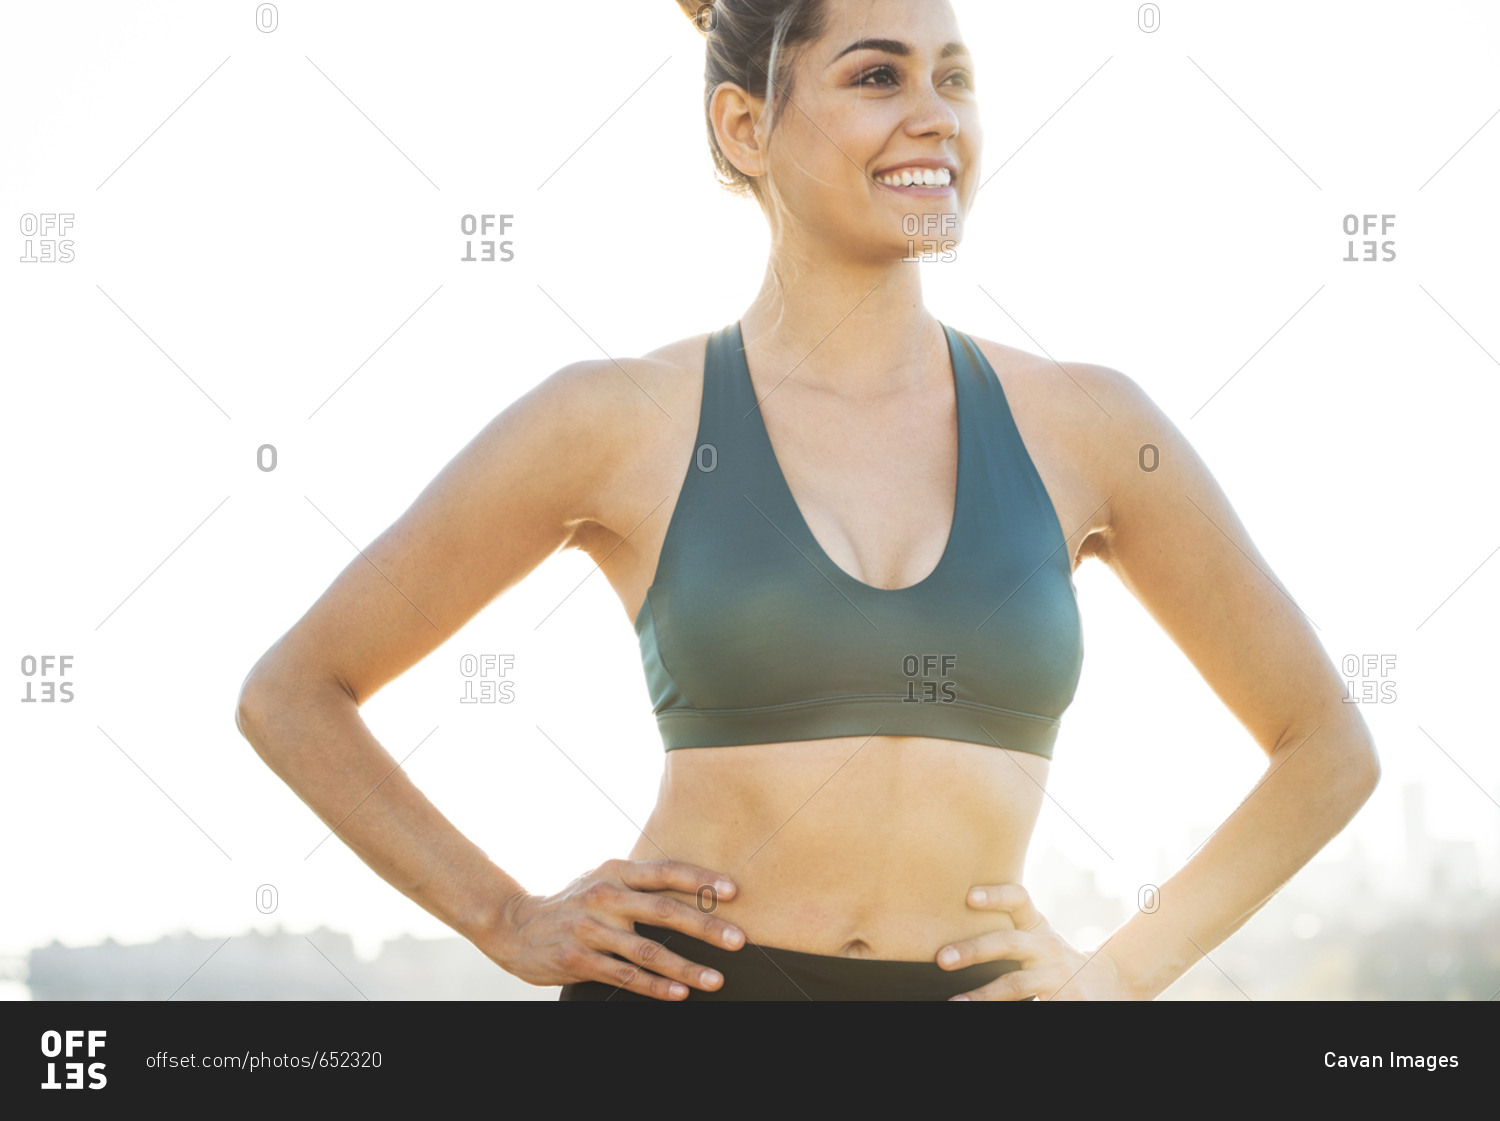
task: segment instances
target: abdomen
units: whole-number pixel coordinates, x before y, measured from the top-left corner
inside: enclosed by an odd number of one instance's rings
[[[673,858],[729,875],[739,888],[735,899],[716,901],[705,892],[700,905],[740,926],[752,942],[805,952],[901,960],[929,960],[946,943],[1012,925],[1004,912],[977,912],[966,905],[967,890],[976,884],[1021,883],[1027,846],[1040,806],[1049,761],[1039,756],[950,740],[879,736],[668,752],[660,799],[631,855],[635,859]]]

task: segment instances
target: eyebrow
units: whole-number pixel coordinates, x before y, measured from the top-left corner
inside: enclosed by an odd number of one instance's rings
[[[836,55],[832,61],[836,61],[849,53],[859,50],[873,50],[880,51],[900,57],[907,57],[912,53],[911,48],[904,42],[888,39],[860,39],[847,46]],[[939,58],[946,58],[956,55],[969,55],[968,49],[960,42],[948,42],[939,53]]]

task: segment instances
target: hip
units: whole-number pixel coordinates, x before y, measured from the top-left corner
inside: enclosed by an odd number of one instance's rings
[[[1005,960],[986,962],[950,972],[929,961],[889,960],[816,954],[747,942],[740,950],[730,951],[682,933],[638,922],[636,930],[696,963],[719,970],[725,983],[716,991],[690,990],[689,1000],[769,1001],[780,1000],[887,1001],[921,1001],[944,1000],[979,987],[1021,966],[1019,961]],[[582,982],[564,986],[560,1000],[647,1001],[654,999],[600,982]]]

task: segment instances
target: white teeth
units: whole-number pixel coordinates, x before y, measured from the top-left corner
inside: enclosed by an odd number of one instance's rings
[[[947,186],[951,184],[951,174],[947,168],[907,168],[881,175],[878,180],[887,185],[896,187],[913,185],[924,186]]]

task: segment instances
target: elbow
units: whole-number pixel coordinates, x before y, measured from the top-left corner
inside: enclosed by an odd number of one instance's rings
[[[1343,791],[1350,818],[1371,798],[1378,785],[1381,777],[1381,766],[1374,741],[1362,727],[1361,734],[1351,737],[1338,767],[1339,785]]]
[[[263,657],[248,673],[240,688],[234,715],[235,725],[240,734],[256,751],[261,758],[268,761],[268,730],[274,721],[275,715],[286,707],[285,691],[277,686],[287,678],[276,672]]]
[[[236,728],[261,759],[279,773],[285,757],[296,754],[331,716],[331,708],[357,704],[341,683],[310,671],[306,666],[263,660],[250,671],[242,685],[237,699],[234,717]]]
[[[1358,773],[1362,782],[1362,796],[1359,801],[1361,805],[1373,794],[1380,781],[1382,770],[1373,739],[1367,739],[1360,757]]]
[[[1302,732],[1284,737],[1281,744],[1272,753],[1273,767],[1277,769],[1300,753],[1302,764],[1312,769],[1304,772],[1306,782],[1319,792],[1319,798],[1331,814],[1342,819],[1340,828],[1354,817],[1375,792],[1381,777],[1381,765],[1373,737],[1357,713],[1341,712],[1337,719],[1325,719],[1310,733]]]
[[[263,686],[252,671],[243,684],[238,695],[234,717],[235,725],[241,736],[260,752],[259,735],[262,726],[266,700]]]

